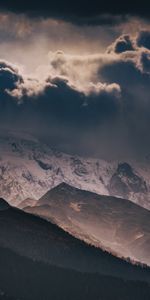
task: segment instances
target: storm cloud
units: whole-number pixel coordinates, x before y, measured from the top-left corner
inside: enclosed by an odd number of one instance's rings
[[[49,77],[45,80],[41,82],[35,79],[24,77],[17,72],[12,76],[12,69],[10,69],[8,64],[7,71],[7,78],[4,70],[1,71],[2,83],[4,80],[3,89],[1,95],[1,113],[2,115],[10,113],[10,119],[14,118],[15,122],[19,121],[19,126],[25,126],[29,124],[34,127],[43,127],[43,129],[49,131],[52,125],[68,126],[72,126],[72,128],[83,126],[85,127],[98,124],[107,118],[111,118],[116,115],[116,110],[118,110],[120,105],[119,101],[121,92],[120,88],[118,84],[97,84],[91,83],[82,91],[76,86],[71,83],[68,79],[60,76],[56,77]],[[2,103],[6,103],[3,108]]]
[[[121,2],[118,0],[112,1],[108,3],[107,1],[99,2],[97,0],[91,1],[84,1],[86,0],[76,1],[72,2],[70,6],[70,0],[61,0],[51,1],[43,0],[42,2],[33,0],[21,2],[20,0],[14,0],[13,2],[10,0],[1,0],[0,5],[0,9],[3,11],[8,11],[18,13],[27,14],[33,17],[51,17],[57,19],[62,19],[80,25],[91,24],[95,25],[102,24],[112,24],[121,22],[130,16],[138,16],[149,19],[149,6],[147,1],[145,0],[141,4],[140,2],[128,1]]]
[[[49,64],[47,67],[48,75],[41,79],[25,75],[19,68],[5,61],[0,61],[0,74],[1,90],[0,105],[1,127],[5,127],[14,128],[18,130],[25,130],[67,152],[76,152],[103,156],[109,158],[112,156],[139,155],[147,155],[150,150],[149,134],[150,122],[150,53],[147,40],[149,37],[147,33],[143,44],[139,44],[139,37],[143,34],[138,32],[138,36],[123,35],[117,38],[111,46],[103,53],[81,56],[77,55],[68,55],[62,52],[49,53]],[[119,47],[119,51],[116,51],[116,47]]]
[[[134,44],[131,38],[130,39],[130,35],[123,35],[121,36],[117,39],[116,40],[108,49],[108,52],[114,52],[119,54],[120,53],[127,51],[133,51],[134,49]]]
[[[140,47],[144,47],[150,49],[150,31],[144,30],[142,30],[139,34],[137,38],[137,45]]]

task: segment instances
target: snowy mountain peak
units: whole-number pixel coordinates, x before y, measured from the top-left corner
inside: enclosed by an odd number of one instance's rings
[[[66,184],[76,187],[80,189],[89,191],[104,195],[112,195],[131,200],[146,208],[150,209],[150,177],[149,170],[150,165],[149,161],[142,163],[134,161],[123,162],[117,161],[107,161],[100,159],[75,156],[59,152],[31,137],[5,134],[0,136],[0,197],[5,198],[10,204],[18,206],[23,201],[27,199],[31,199],[35,201],[42,197],[47,191],[60,184],[61,189],[66,187]],[[31,203],[33,201],[27,201]]]

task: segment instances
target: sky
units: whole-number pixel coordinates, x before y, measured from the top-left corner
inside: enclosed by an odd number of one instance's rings
[[[115,1],[111,2],[83,1],[76,1],[71,4],[66,0],[48,1],[44,0],[40,2],[32,0],[23,2],[18,0],[14,1],[2,0],[0,6],[0,130],[15,130],[28,133],[37,137],[41,140],[65,152],[107,158],[106,159],[135,157],[139,159],[150,154],[150,141],[149,137],[150,117],[150,37],[149,7],[145,0],[141,4]]]

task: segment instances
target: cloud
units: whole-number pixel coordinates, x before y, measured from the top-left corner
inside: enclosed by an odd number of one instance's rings
[[[80,26],[63,21],[49,18],[31,18],[25,15],[19,14],[0,12],[0,22],[2,25],[0,28],[0,52],[1,57],[9,61],[25,66],[26,72],[36,72],[36,69],[47,63],[47,55],[49,51],[56,52],[59,48],[65,53],[76,54],[80,55],[104,51],[106,46],[116,37],[116,32],[106,26]]]
[[[9,0],[1,0],[0,5],[0,9],[4,11],[9,11],[17,13],[27,14],[33,17],[49,17],[66,20],[70,22],[75,23],[79,25],[91,24],[95,25],[100,24],[112,24],[117,23],[123,20],[129,16],[138,16],[149,19],[149,9],[147,1],[143,0],[142,6],[140,2],[136,2],[136,4],[127,1],[123,3],[118,0],[111,2],[104,1],[98,3],[97,0],[89,1],[81,0],[72,2],[71,4],[69,0],[56,0],[52,2],[45,0],[38,2],[34,0],[21,2],[18,0],[14,0],[13,2]]]
[[[22,78],[19,74],[17,69],[11,64],[5,61],[0,60],[0,85],[1,91],[5,91],[7,89],[11,90],[14,89],[17,84],[22,82]]]
[[[150,52],[145,52],[147,51],[143,52],[142,51],[141,58],[141,64],[143,72],[149,74],[150,76]]]
[[[120,85],[114,83],[110,84],[95,83],[91,83],[87,84],[86,88],[81,89],[74,85],[66,78],[61,76],[53,77],[50,76],[42,82],[28,78],[25,78],[23,82],[19,82],[12,91],[7,90],[7,94],[11,97],[17,100],[16,102],[25,107],[28,106],[29,110],[38,109],[43,116],[42,116],[46,121],[46,114],[47,116],[47,121],[52,117],[56,118],[66,123],[74,120],[76,122],[83,123],[94,122],[99,119],[100,121],[104,116],[102,115],[108,116],[111,114],[115,113],[116,109],[120,104],[119,101],[121,93]],[[93,118],[95,113],[95,119],[92,119],[91,111],[93,111]]]
[[[92,130],[105,122],[116,118],[117,113],[121,106],[120,98],[121,94],[121,90],[118,84],[113,83],[109,84],[101,83],[89,83],[82,91],[78,86],[73,84],[69,79],[61,76],[50,76],[42,81],[35,79],[26,77],[14,66],[0,62],[8,70],[8,75],[6,77],[4,72],[1,73],[1,81],[3,84],[3,92],[1,95],[1,109],[0,113],[1,117],[0,123],[2,128],[6,126],[13,128],[28,129],[30,132],[42,137],[47,135],[47,139],[53,138],[58,144],[62,137],[68,141],[74,138],[76,142],[81,139],[87,130]]]
[[[87,153],[110,157],[114,156],[118,157],[128,155],[146,155],[150,150],[149,134],[150,122],[150,53],[149,49],[138,45],[137,36],[128,36],[120,36],[105,52],[91,55],[68,55],[61,51],[49,54],[48,76],[39,79],[24,75],[24,74],[11,64],[1,61],[0,66],[0,84],[2,84],[1,105],[0,119],[1,125],[12,126],[16,128],[25,129],[52,144],[66,151]],[[121,51],[116,51],[116,45],[121,42]],[[107,50],[111,48],[111,52]]]
[[[112,152],[116,151],[116,155],[119,155],[118,152],[124,153],[124,151],[133,155],[145,155],[150,149],[150,144],[148,141],[150,122],[150,105],[149,101],[150,89],[150,52],[148,49],[138,46],[137,40],[137,36],[120,36],[111,46],[111,51],[108,51],[109,47],[106,52],[95,55],[91,55],[82,57],[78,56],[68,56],[60,52],[55,55],[51,58],[50,62],[56,72],[67,77],[80,88],[80,81],[82,88],[87,88],[86,83],[92,81],[96,87],[106,85],[108,92],[108,87],[115,85],[121,91],[119,101],[116,101],[117,97],[115,97],[115,106],[111,105],[111,102],[102,101],[103,105],[102,107],[98,106],[99,102],[94,108],[102,112],[105,122],[101,123],[100,118],[94,133],[91,133],[90,138],[94,147],[101,151],[103,147],[106,149],[111,145]],[[113,108],[113,117],[115,114],[115,119],[108,118],[108,116],[103,109],[105,106],[107,102],[111,110]],[[94,114],[92,115],[93,110],[89,103],[88,112],[93,120],[97,120]],[[116,45],[118,48],[118,43],[121,48],[121,51],[116,51]],[[102,141],[103,145],[99,142],[99,138]],[[86,146],[88,144],[86,139],[85,144]],[[93,130],[91,125],[90,132]],[[120,152],[118,143],[120,144]],[[102,99],[105,99],[103,94]],[[111,135],[108,134],[110,130]],[[114,145],[114,141],[117,143]],[[95,98],[93,102],[95,103]]]
[[[137,45],[140,47],[144,47],[150,50],[150,31],[146,30],[142,30],[137,37]]]
[[[97,76],[99,68],[102,66],[118,59],[114,54],[115,53],[110,53],[109,55],[106,53],[101,53],[86,55],[73,55],[67,54],[61,51],[56,51],[58,52],[50,52],[49,55],[49,69],[52,74],[67,77],[73,83],[78,86],[79,89],[86,90],[86,86],[91,82],[97,83],[101,81],[99,75]],[[114,81],[110,82],[114,84]]]
[[[129,35],[123,35],[121,36],[117,39],[116,40],[108,49],[108,53],[112,51],[112,52],[119,53],[125,52],[128,51],[134,51],[135,49],[134,43],[133,42]]]
[[[103,80],[108,84],[113,81],[120,85],[122,93],[122,101],[123,105],[122,114],[123,127],[126,128],[128,138],[125,143],[131,145],[136,153],[141,153],[143,155],[150,150],[150,145],[148,137],[149,136],[150,118],[150,97],[149,99],[150,91],[150,50],[142,48],[135,45],[134,52],[133,50],[125,51],[118,55],[118,59],[111,62],[100,67],[99,73]],[[132,37],[129,38],[134,41],[137,39],[132,39]]]

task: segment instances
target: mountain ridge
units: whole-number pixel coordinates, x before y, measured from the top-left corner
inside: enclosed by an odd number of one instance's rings
[[[0,248],[0,262],[1,266],[0,273],[0,286],[2,291],[3,289],[1,300],[17,300],[21,299],[28,300],[40,300],[42,299],[47,300],[51,299],[62,300],[70,299],[74,300],[79,299],[85,300],[98,299],[101,297],[101,299],[114,300],[112,299],[120,300],[120,296],[122,300],[129,300],[133,299],[140,300],[142,299],[149,300],[150,291],[149,282],[146,281],[144,277],[142,281],[135,280],[133,281],[129,279],[124,280],[120,278],[93,273],[84,273],[73,270],[61,268],[56,266],[48,265],[41,262],[32,261],[32,260],[26,257],[22,257],[7,249]]]
[[[117,199],[117,200],[122,202],[123,203],[124,201],[128,203],[128,205],[130,205],[136,207],[136,206],[140,207],[141,210],[146,210],[146,208],[142,207],[136,203],[135,203],[130,200],[121,198],[122,197],[117,197],[109,195],[98,194],[95,192],[90,191],[83,189],[81,189],[65,182],[66,181],[62,181],[61,183],[57,185],[53,188],[46,192],[40,199],[35,202],[36,205],[34,206],[39,206],[37,205],[42,204],[44,199],[49,196],[49,194],[55,191],[59,192],[69,192],[73,194],[74,192],[78,192],[80,193],[84,192],[88,194],[95,195],[97,197],[104,197],[106,199],[112,198]]]
[[[9,209],[4,211],[0,211],[0,248],[4,247],[12,250],[19,254],[31,259],[61,266],[65,265],[68,268],[73,268],[85,272],[96,272],[108,275],[112,272],[116,276],[121,276],[135,280],[135,278],[132,273],[135,271],[135,276],[146,279],[148,273],[148,279],[150,282],[150,268],[147,268],[133,265],[129,262],[125,262],[118,258],[108,253],[87,244],[83,241],[79,240],[67,233],[57,225],[48,222],[36,216],[33,216],[16,208],[9,207]],[[115,268],[116,263],[118,267]]]
[[[0,211],[4,210],[9,208],[10,206],[7,201],[6,201],[2,198],[0,198]]]
[[[0,196],[8,200],[12,205],[17,206],[26,199],[30,198],[36,201],[50,189],[64,181],[78,188],[99,194],[115,196],[124,198],[136,203],[141,206],[150,209],[150,176],[149,172],[150,166],[150,161],[147,157],[144,161],[129,160],[125,161],[115,160],[117,161],[108,161],[98,158],[92,158],[69,155],[69,154],[62,153],[40,142],[32,137],[18,135],[18,136],[8,134],[6,135],[0,135]]]
[[[150,265],[150,212],[147,210],[127,200],[122,199],[109,196],[102,196],[91,192],[78,189],[79,188],[72,187],[65,183],[62,183],[50,191],[38,201],[36,207],[26,207],[25,211],[39,216],[45,219],[55,223],[60,227],[67,231],[74,236],[88,243],[96,246],[122,257],[126,258],[130,257],[131,260],[143,263]]]

